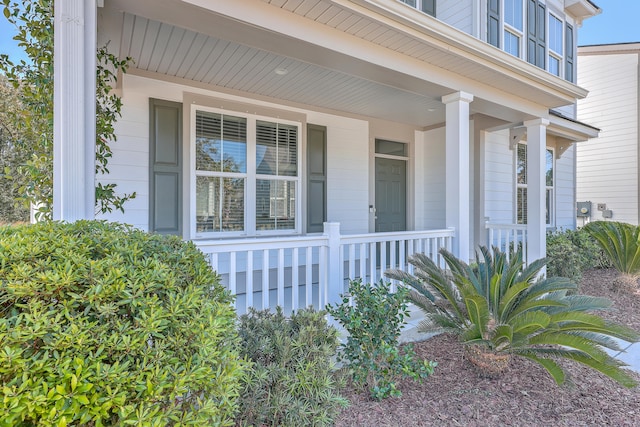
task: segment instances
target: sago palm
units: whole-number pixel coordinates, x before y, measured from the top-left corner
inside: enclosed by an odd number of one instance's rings
[[[626,327],[605,320],[590,311],[610,307],[610,300],[584,295],[569,294],[578,287],[566,278],[538,278],[546,260],[538,260],[525,267],[520,249],[509,257],[496,249],[481,248],[472,267],[445,250],[440,251],[448,269],[440,268],[424,254],[413,255],[409,261],[415,268],[414,276],[398,269],[384,273],[389,277],[403,282],[412,288],[409,297],[427,315],[422,327],[428,330],[443,330],[457,334],[465,346],[470,361],[488,373],[498,373],[504,369],[512,355],[523,356],[541,364],[559,385],[565,381],[565,373],[555,359],[562,358],[574,360],[597,370],[630,388],[637,383],[621,368],[625,364],[605,353],[604,348],[621,350],[613,337],[635,343],[640,335]]]
[[[591,235],[596,240],[603,250],[612,264],[622,275],[614,284],[634,290],[637,288],[637,281],[640,276],[640,228],[627,223],[615,222],[596,221],[588,224],[584,227],[585,231]]]

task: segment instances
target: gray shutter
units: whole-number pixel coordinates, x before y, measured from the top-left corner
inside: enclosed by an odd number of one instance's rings
[[[178,103],[154,99],[150,99],[150,156],[149,231],[164,234],[173,234],[182,236],[182,104]]]
[[[422,11],[434,17],[436,16],[436,0],[422,0],[422,4],[421,5]]]
[[[500,48],[500,0],[488,0],[487,42],[492,45],[496,47]]]
[[[574,82],[574,38],[573,27],[567,23],[566,27],[565,48],[565,79],[571,82]]]
[[[307,233],[323,232],[323,224],[327,219],[327,148],[326,127],[311,124],[307,124]]]
[[[537,0],[528,0],[527,15],[527,58],[528,62],[546,70],[546,6]]]

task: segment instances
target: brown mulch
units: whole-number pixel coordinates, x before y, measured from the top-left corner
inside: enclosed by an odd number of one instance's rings
[[[499,378],[484,378],[465,360],[462,346],[453,336],[443,334],[414,345],[420,358],[438,361],[434,374],[422,383],[407,380],[398,383],[403,397],[386,399],[380,402],[372,401],[367,394],[345,393],[352,404],[339,415],[335,427],[358,426],[591,426],[640,426],[640,387],[627,389],[602,374],[576,363],[562,362],[568,379],[564,385],[558,386],[541,366],[522,358],[513,359],[507,372]],[[585,273],[580,284],[580,293],[611,298],[614,303],[613,308],[601,313],[605,317],[640,331],[640,295],[611,289],[611,284],[618,273],[614,270],[592,270]]]

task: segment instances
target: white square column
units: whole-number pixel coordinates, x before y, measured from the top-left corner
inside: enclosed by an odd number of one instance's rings
[[[458,92],[441,97],[442,101],[446,106],[446,173],[446,227],[455,228],[455,236],[453,240],[452,251],[455,256],[467,262],[470,256],[470,156],[469,105],[473,100],[473,95],[463,92]]]
[[[54,0],[54,130],[53,153],[53,220],[71,221],[94,218],[95,192],[96,88],[96,57],[97,19],[96,0]]]
[[[546,142],[546,131],[550,121],[542,118],[524,122],[527,129],[527,162],[526,166],[527,176],[527,264],[546,256]]]

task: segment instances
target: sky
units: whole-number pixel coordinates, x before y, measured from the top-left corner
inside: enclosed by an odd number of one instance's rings
[[[638,22],[640,18],[640,0],[593,0],[602,10],[601,15],[585,20],[582,27],[578,29],[578,45],[584,45],[603,44],[633,42],[640,42],[640,26]],[[22,51],[12,39],[15,34],[14,29],[0,13],[0,53],[8,54],[15,61],[26,57]]]

